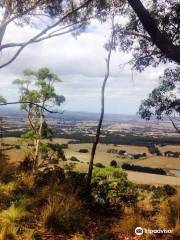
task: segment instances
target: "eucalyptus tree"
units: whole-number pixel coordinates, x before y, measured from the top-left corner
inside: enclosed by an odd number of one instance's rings
[[[110,18],[110,10],[113,6],[116,11],[116,15],[124,16],[125,24],[121,17],[116,27],[117,33],[116,38],[121,51],[132,52],[133,56],[131,62],[136,69],[141,70],[150,65],[156,66],[161,62],[173,61],[180,64],[180,4],[178,0],[155,0],[151,1],[135,0],[69,0],[20,0],[2,0],[0,3],[1,16],[0,25],[0,48],[2,61],[0,68],[2,68],[13,62],[20,53],[30,44],[35,43],[71,32],[78,34],[83,32],[86,26],[92,18],[98,19],[102,22]],[[12,35],[12,42],[5,42],[7,30],[12,24],[16,24],[16,26],[21,27],[28,25],[39,30],[36,34],[22,42],[16,41]],[[12,54],[8,60],[4,60],[4,51],[13,49]]]
[[[42,68],[37,71],[32,71],[34,70],[28,69],[24,70],[24,79],[16,79],[13,83],[19,87],[20,94],[19,101],[21,104],[21,109],[26,111],[29,124],[29,128],[27,132],[23,135],[23,139],[34,140],[35,149],[33,152],[33,157],[34,165],[36,168],[39,164],[39,153],[43,138],[51,138],[52,132],[47,123],[46,118],[45,112],[47,108],[49,109],[56,106],[60,106],[65,101],[65,97],[62,95],[58,95],[55,90],[55,84],[62,82],[57,75],[53,73],[47,68]]]
[[[128,2],[131,7],[130,9],[127,4],[122,13],[126,19],[125,23],[119,23],[117,26],[117,33],[116,37],[121,51],[127,52],[132,54],[132,58],[130,62],[134,68],[140,71],[144,70],[147,66],[156,66],[160,63],[165,63],[173,61],[179,64],[180,62],[180,2],[177,0],[155,0],[151,1],[135,0],[128,0]]]
[[[95,138],[95,139],[92,146],[88,172],[87,177],[87,190],[90,191],[91,185],[92,176],[94,161],[95,156],[98,143],[100,138],[102,125],[104,117],[105,109],[105,93],[106,85],[110,75],[110,63],[113,49],[114,51],[115,49],[115,32],[114,13],[114,9],[111,9],[111,20],[112,22],[111,27],[111,31],[110,38],[106,44],[105,43],[105,48],[107,51],[107,58],[105,59],[106,63],[106,70],[104,78],[102,83],[101,90],[101,107],[99,119],[96,131]]]
[[[164,117],[168,117],[172,123],[175,129],[180,134],[180,130],[178,126],[178,122],[180,114],[180,67],[175,67],[177,68],[168,68],[164,71],[164,75],[160,77],[160,82],[159,86],[152,91],[149,95],[147,99],[143,100],[139,108],[139,113],[142,119],[150,120],[153,116],[154,117],[160,120],[164,118]]]

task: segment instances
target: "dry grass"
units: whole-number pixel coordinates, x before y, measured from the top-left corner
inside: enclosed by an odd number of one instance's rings
[[[155,174],[144,173],[132,171],[127,171],[128,175],[128,179],[139,184],[148,184],[159,185],[163,185],[168,183],[169,185],[180,186],[180,179],[179,177],[167,176]]]
[[[148,153],[148,148],[139,146],[119,145],[115,146],[112,144],[99,144],[97,148],[97,152],[95,158],[95,163],[100,162],[109,167],[111,160],[116,160],[120,164],[127,162],[138,165],[143,166],[159,168],[172,169],[180,169],[180,158],[171,158],[160,156],[153,156]],[[67,158],[68,159],[73,156],[74,156],[82,162],[77,164],[75,169],[83,172],[87,172],[88,168],[87,162],[89,162],[92,144],[69,144],[69,148],[64,150]],[[153,174],[149,174],[136,172],[128,172],[129,179],[138,183],[157,184],[164,184],[168,183],[173,185],[180,186],[180,178],[167,176],[162,176]],[[106,151],[111,148],[119,150],[125,150],[130,153],[147,153],[148,155],[147,159],[137,160],[131,160],[126,158],[124,159],[119,157],[115,154],[110,154]],[[9,157],[11,162],[17,161],[16,162],[20,161],[24,158],[24,154],[25,154],[23,149],[17,150],[19,149],[14,149],[6,152]],[[173,146],[169,145],[164,147],[159,147],[162,152],[169,150],[178,151],[180,147],[178,146]],[[18,144],[18,139],[16,138],[5,138],[5,143]],[[70,140],[66,139],[54,139],[54,142],[61,143],[66,143]],[[87,153],[79,153],[79,149],[83,149],[87,149],[90,151]]]

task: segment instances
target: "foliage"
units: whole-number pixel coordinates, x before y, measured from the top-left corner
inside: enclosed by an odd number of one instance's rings
[[[166,198],[170,196],[172,196],[176,194],[176,189],[174,187],[167,184],[165,185],[161,187],[162,186],[153,187],[152,189],[153,193],[152,197],[156,199],[159,199],[160,197],[164,197]]]
[[[145,167],[132,164],[124,163],[123,162],[122,167],[123,169],[127,170],[136,171],[150,173],[155,174],[166,175],[166,171],[160,168],[157,168]]]
[[[21,108],[27,112],[27,116],[29,123],[29,129],[26,133],[22,135],[24,141],[26,140],[29,146],[34,144],[34,148],[31,150],[31,154],[33,157],[35,168],[39,164],[38,161],[40,149],[40,145],[43,151],[46,151],[46,156],[48,151],[52,150],[58,159],[60,157],[64,158],[62,148],[57,144],[51,144],[51,143],[44,145],[42,143],[42,139],[48,139],[52,140],[52,130],[48,126],[45,116],[45,110],[49,105],[54,106],[60,106],[65,100],[64,96],[56,94],[54,84],[61,82],[57,75],[53,73],[47,68],[42,68],[37,71],[32,71],[34,70],[28,69],[24,70],[24,80],[18,79],[13,82],[15,84],[19,87],[20,95],[19,101],[21,102]]]
[[[164,185],[163,188],[164,191],[166,195],[170,196],[176,194],[176,190],[173,186],[166,184],[168,185]]]
[[[81,161],[74,156],[73,156],[69,159],[72,161],[76,162],[80,162]]]
[[[157,119],[162,119],[164,115],[169,116],[180,113],[179,104],[179,94],[180,72],[180,67],[175,67],[177,68],[167,68],[164,72],[163,76],[160,77],[160,82],[159,86],[152,91],[149,95],[147,99],[143,100],[139,108],[139,113],[142,119],[150,120],[154,115]]]
[[[20,172],[21,171],[28,172],[33,170],[33,162],[30,156],[27,155],[23,160],[23,161],[20,162],[19,167]]]
[[[117,167],[117,161],[116,160],[112,160],[110,163],[110,166],[113,167]]]
[[[116,154],[118,153],[118,150],[116,149],[109,149],[108,148],[107,153],[111,153]]]
[[[120,49],[124,52],[132,53],[133,57],[131,61],[134,68],[142,72],[146,67],[151,66],[155,67],[161,63],[166,63],[171,61],[157,46],[157,45],[153,40],[153,33],[150,37],[140,19],[138,14],[127,6],[122,13],[126,18],[128,15],[128,21],[124,24],[117,24],[117,37],[117,43]],[[164,39],[166,38],[169,44],[169,46],[174,43],[174,46],[179,46],[179,35],[180,37],[179,27],[180,5],[175,1],[167,0],[169,1],[154,0],[156,1],[149,1],[143,2],[147,8],[147,10],[150,14],[161,33]],[[153,20],[147,19],[147,12],[145,18],[144,16],[144,20],[150,28]],[[163,42],[159,43],[165,46],[165,40]],[[131,4],[132,1],[127,1]],[[139,1],[135,2],[135,4]]]
[[[54,184],[58,184],[62,183],[65,178],[65,176],[64,169],[61,168],[57,166],[54,168],[45,168],[44,170],[40,171],[38,171],[35,177],[35,184],[37,187],[46,186],[53,186]]]
[[[48,163],[54,164],[58,164],[59,162],[59,160],[61,160],[65,161],[66,159],[64,152],[61,145],[56,143],[57,144],[51,143],[41,143],[40,148],[41,155],[42,159]]]
[[[77,164],[76,162],[69,162],[71,163],[67,163],[64,165],[64,169],[68,172],[69,172],[73,171]]]
[[[120,233],[124,232],[128,233],[126,237],[132,235],[137,224],[144,227],[148,227],[156,225],[160,228],[166,228],[178,231],[178,222],[179,200],[173,187],[168,185],[162,186],[142,186],[136,185],[127,180],[127,175],[122,169],[113,167],[99,168],[94,169],[92,188],[93,199],[87,203],[88,196],[84,197],[85,193],[85,189],[81,188],[85,182],[86,178],[86,174],[75,172],[67,172],[60,168],[56,167],[38,171],[32,175],[29,171],[20,170],[13,181],[7,184],[0,184],[0,238],[7,239],[7,236],[13,236],[14,238],[35,239],[43,238],[47,237],[46,233],[51,234],[54,239],[57,235],[61,235],[66,239],[86,239],[87,237],[93,239],[116,238],[115,227]],[[80,195],[83,190],[84,195]],[[156,201],[156,205],[152,204]]]
[[[127,174],[121,170],[122,169],[111,167],[107,167],[109,168],[98,169],[94,169],[92,183],[93,193],[92,193],[96,201],[100,204],[107,206],[116,205],[114,206],[120,205],[118,206],[125,205],[132,205],[136,204],[138,195],[138,193],[134,184],[127,180]]]
[[[148,147],[147,145],[149,153],[154,154],[152,155],[162,156],[162,155],[158,147],[153,144],[149,144]]]
[[[105,167],[102,163],[98,162],[99,163],[95,163],[94,166],[98,168],[105,168]]]

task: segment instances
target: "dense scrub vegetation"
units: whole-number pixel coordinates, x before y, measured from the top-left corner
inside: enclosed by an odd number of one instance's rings
[[[139,225],[143,227],[152,226],[151,217],[154,216],[156,227],[174,228],[174,236],[178,231],[178,211],[180,211],[179,201],[174,188],[168,185],[161,187],[156,187],[145,185],[137,185],[127,180],[127,174],[119,168],[110,167],[102,168],[95,168],[93,173],[92,188],[91,195],[87,195],[85,186],[86,182],[86,175],[65,169],[61,168],[55,165],[32,174],[31,166],[27,158],[19,165],[10,164],[7,160],[1,161],[0,172],[0,231],[2,240],[13,239],[43,239],[49,237],[53,239],[60,235],[65,239],[80,239],[85,240],[94,239],[122,239],[118,236],[124,237],[133,234],[135,226]]]

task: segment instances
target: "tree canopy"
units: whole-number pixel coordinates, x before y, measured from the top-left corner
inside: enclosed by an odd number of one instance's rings
[[[173,69],[172,68],[168,68],[164,71],[164,75],[160,77],[160,82],[159,86],[152,91],[149,95],[147,99],[143,100],[140,106],[139,111],[140,116],[144,119],[149,120],[153,117],[157,118],[158,119],[163,119],[165,116],[169,118],[173,124],[174,127],[180,132],[172,119],[176,120],[176,117],[179,117],[180,113],[180,94],[179,96],[180,88],[180,67],[177,67]]]
[[[117,24],[117,40],[119,44],[121,50],[125,52],[131,52],[133,56],[131,62],[134,68],[141,71],[145,69],[148,65],[156,66],[160,63],[164,63],[173,61],[180,64],[180,4],[178,1],[168,0],[167,1],[163,0],[146,1],[134,0],[128,0],[128,2],[133,9],[129,9],[128,5],[124,10],[124,16],[128,16],[128,21],[124,24]],[[142,3],[144,3],[147,7],[146,9]]]
[[[21,108],[27,112],[27,117],[29,124],[29,128],[26,133],[22,136],[25,141],[26,139],[28,143],[34,144],[35,148],[32,155],[33,157],[35,167],[37,167],[38,163],[39,154],[40,148],[42,145],[42,139],[46,138],[51,139],[52,137],[52,131],[49,127],[47,123],[45,114],[46,108],[50,108],[55,106],[59,106],[65,101],[65,97],[62,95],[58,95],[55,90],[55,84],[61,81],[57,75],[53,73],[47,68],[42,68],[37,71],[32,71],[34,70],[28,69],[24,70],[24,79],[16,79],[13,83],[19,87],[20,94],[19,101],[21,104]]]
[[[2,16],[0,26],[0,48],[1,52],[8,49],[17,49],[7,62],[3,62],[0,66],[0,68],[4,67],[15,60],[24,48],[30,44],[38,42],[70,32],[81,33],[92,18],[97,18],[101,21],[106,21],[109,17],[111,10],[115,11],[115,16],[124,16],[126,20],[125,24],[118,20],[116,27],[116,41],[121,51],[132,52],[133,58],[130,62],[133,64],[133,67],[141,71],[145,68],[150,65],[156,66],[160,63],[165,63],[169,61],[173,61],[180,64],[180,3],[175,0],[155,0],[151,1],[135,0],[88,0],[76,1],[70,0],[66,1],[60,0],[37,0],[33,1],[29,0],[23,1],[19,0],[13,1],[6,0],[0,1],[0,5]],[[10,42],[6,43],[3,41],[6,33],[6,28],[13,23],[19,26],[27,24],[33,27],[37,25],[41,26],[39,33],[35,35],[31,38],[24,42]]]

